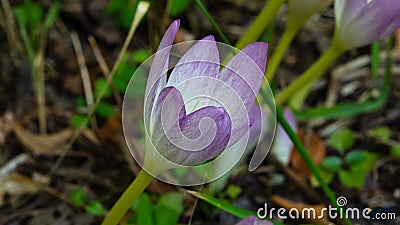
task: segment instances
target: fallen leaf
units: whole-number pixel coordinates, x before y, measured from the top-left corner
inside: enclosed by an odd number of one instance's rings
[[[298,133],[298,136],[301,141],[304,145],[308,152],[312,160],[315,164],[320,164],[325,159],[326,155],[326,146],[322,138],[319,136],[315,134],[305,135],[303,131],[300,130]],[[308,167],[304,160],[302,158],[297,149],[293,149],[290,161],[292,166],[301,174],[305,176],[310,176],[311,172]]]
[[[283,198],[277,195],[273,195],[271,198],[272,201],[278,205],[285,208],[287,211],[296,209],[295,210],[300,213],[299,214],[300,218],[298,219],[303,219],[309,222],[313,223],[329,225],[335,224],[328,220],[328,215],[326,210],[327,206],[323,204],[313,205],[307,204],[300,202],[293,202]],[[319,218],[323,213],[323,216],[320,220]],[[315,210],[315,215],[314,213]]]

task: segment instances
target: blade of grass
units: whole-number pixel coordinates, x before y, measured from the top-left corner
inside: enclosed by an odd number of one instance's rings
[[[203,200],[216,207],[237,217],[242,219],[246,218],[250,216],[256,216],[258,215],[254,212],[238,207],[234,206],[227,202],[206,194],[194,191],[183,189],[179,189],[195,197]],[[271,221],[273,224],[278,225],[282,225],[282,224],[278,222],[273,220],[268,220]]]
[[[320,174],[308,153],[308,152],[299,139],[291,127],[285,119],[280,108],[277,108],[276,113],[278,122],[279,122],[287,134],[290,138],[294,145],[297,149],[302,158],[306,163],[308,167],[316,178],[318,182],[321,186],[325,194],[329,199],[332,205],[334,206],[340,211],[341,208],[337,203],[335,194],[333,192],[325,182]],[[352,224],[346,217],[344,220],[346,224],[350,225]]]
[[[214,28],[218,34],[226,44],[231,45],[231,44],[218,25],[206,8],[202,2],[201,0],[196,0],[196,2],[207,18]]]

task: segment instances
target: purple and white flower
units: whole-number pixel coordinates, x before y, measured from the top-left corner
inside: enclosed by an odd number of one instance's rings
[[[221,69],[221,61],[225,59],[220,57],[218,48],[213,36],[208,36],[195,43],[192,47],[188,49],[175,65],[172,71],[168,71],[170,63],[170,54],[174,38],[179,28],[179,20],[172,23],[162,39],[157,52],[154,57],[150,70],[147,84],[144,114],[146,129],[148,133],[147,144],[152,146],[166,159],[178,165],[190,166],[200,164],[217,156],[226,149],[238,142],[249,131],[250,127],[262,122],[254,120],[254,115],[250,112],[262,83],[267,59],[267,43],[259,42],[250,44],[237,54]]]
[[[357,47],[360,47],[371,43],[375,40],[380,39],[392,33],[400,27],[400,2],[397,0],[335,0],[334,10],[335,14],[336,26],[335,37],[346,50]]]

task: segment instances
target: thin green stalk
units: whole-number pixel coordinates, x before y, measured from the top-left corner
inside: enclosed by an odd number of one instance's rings
[[[262,33],[275,17],[278,11],[281,6],[285,1],[286,0],[269,0],[262,10],[258,15],[252,24],[245,33],[239,40],[236,44],[235,47],[239,49],[242,49],[247,45],[257,40]]]
[[[379,41],[374,41],[371,46],[371,67],[372,83],[374,87],[376,85],[376,81],[378,77],[378,70],[380,63],[379,51],[380,46]]]
[[[333,44],[312,66],[301,75],[298,79],[293,82],[286,88],[276,96],[276,105],[279,106],[286,102],[294,95],[298,95],[300,91],[307,91],[311,88],[313,83],[324,74],[329,67],[345,50],[341,47]]]
[[[302,158],[306,163],[309,168],[321,186],[326,195],[334,206],[340,210],[341,207],[337,205],[336,197],[332,190],[329,187],[325,182],[320,174],[317,169],[307,151],[301,142],[298,138],[293,130],[284,117],[281,111],[281,109],[277,108],[276,113],[278,122],[280,123],[283,128],[290,138],[294,145],[298,150],[298,151]],[[351,225],[351,223],[347,218],[343,219],[345,220],[346,224]]]
[[[276,70],[279,66],[282,60],[284,55],[293,39],[298,31],[300,27],[301,26],[299,26],[294,28],[288,27],[286,27],[284,32],[281,37],[277,46],[271,58],[269,59],[268,60],[267,69],[265,73],[265,76],[268,81],[271,82],[276,71]]]
[[[219,35],[223,40],[226,43],[230,45],[232,45],[231,44],[220,28],[216,22],[212,17],[204,5],[201,0],[196,0],[196,2],[199,6],[200,8],[203,12],[212,25]]]
[[[143,168],[135,179],[125,191],[114,205],[102,223],[102,225],[115,225],[119,223],[132,204],[140,195],[146,188],[150,184],[153,179],[153,177],[146,172]]]

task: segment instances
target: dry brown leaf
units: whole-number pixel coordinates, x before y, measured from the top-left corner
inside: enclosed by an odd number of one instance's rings
[[[328,215],[326,210],[323,210],[327,208],[324,204],[313,205],[307,204],[300,202],[293,202],[283,198],[277,195],[273,195],[271,198],[272,201],[278,205],[284,208],[288,211],[292,209],[296,209],[296,211],[300,213],[300,216],[304,215],[304,220],[309,221],[307,222],[322,224],[329,225],[333,225],[334,223],[328,220]],[[314,219],[313,211],[310,212],[311,209],[314,209],[316,213]],[[323,216],[324,215],[322,219],[318,219],[319,217],[323,212]]]
[[[73,132],[73,129],[65,129],[61,131],[52,134],[46,135],[38,135],[34,134],[29,131],[24,129],[19,123],[14,123],[13,129],[19,141],[28,149],[35,153],[43,155],[51,156],[60,155],[65,148],[67,147],[67,143]]]
[[[300,130],[298,133],[298,136],[306,148],[312,160],[315,164],[320,164],[325,159],[326,155],[326,146],[322,138],[319,136],[315,134],[305,135],[303,131]],[[299,153],[297,149],[294,149],[292,152],[290,161],[292,166],[301,174],[306,176],[310,176],[311,172]]]
[[[16,136],[21,143],[28,149],[37,154],[45,155],[50,156],[54,156],[61,155],[62,151],[66,149],[69,140],[73,134],[74,130],[70,128],[65,129],[55,133],[44,135],[38,135],[33,133],[28,130],[24,129],[20,124],[14,122],[13,130]],[[84,129],[82,133],[84,136],[95,144],[99,144],[99,140],[97,138],[90,130]]]

